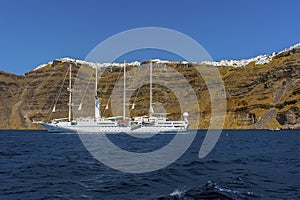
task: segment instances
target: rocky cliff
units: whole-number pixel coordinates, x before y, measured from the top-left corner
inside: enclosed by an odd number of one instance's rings
[[[231,66],[226,64],[206,63],[165,62],[160,64],[153,70],[162,70],[166,65],[180,72],[190,84],[194,90],[199,100],[199,105],[191,105],[191,108],[199,106],[201,113],[201,119],[199,128],[207,128],[210,120],[211,108],[209,94],[205,83],[198,72],[197,68],[214,67],[218,67],[223,79],[227,95],[227,114],[224,128],[231,129],[251,128],[258,129],[291,128],[300,128],[300,49],[299,45],[268,57],[268,62],[244,62],[244,66],[237,65]],[[53,118],[61,118],[67,116],[68,108],[68,94],[67,89],[69,82],[66,76],[69,64],[72,65],[73,81],[80,67],[87,63],[69,59],[58,59],[28,73],[23,76],[19,76],[1,71],[0,72],[0,129],[37,129],[42,127],[32,124],[32,120],[49,120]],[[181,116],[178,107],[178,101],[173,93],[167,89],[158,85],[154,85],[153,92],[153,100],[159,102],[163,105],[165,111],[171,113],[170,118],[175,119]],[[103,100],[104,104],[109,102],[109,97],[116,82],[120,76],[122,69],[121,65],[116,64],[108,66],[98,90],[98,94]],[[132,110],[131,115],[137,115],[146,114],[148,109],[147,105],[149,100],[147,93],[149,90],[149,85],[145,84],[140,90],[135,98],[138,109]],[[106,112],[103,107],[102,111],[106,117],[112,115],[109,108]],[[51,112],[56,101],[56,112]],[[133,63],[129,67],[137,67],[137,63]],[[56,99],[59,92],[60,98]]]

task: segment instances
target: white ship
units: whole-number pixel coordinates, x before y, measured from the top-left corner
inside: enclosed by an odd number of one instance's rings
[[[125,111],[126,107],[125,97],[126,95],[126,64],[124,63],[124,73],[123,106],[123,116],[109,117],[101,117],[100,112],[101,99],[97,97],[97,86],[98,82],[97,73],[97,66],[96,69],[95,94],[95,117],[85,117],[74,119],[72,119],[72,96],[71,69],[71,65],[69,65],[69,89],[68,87],[69,95],[69,111],[68,118],[54,119],[50,122],[34,122],[42,125],[46,128],[48,132],[53,133],[67,133],[71,132],[86,133],[169,133],[186,132],[189,126],[188,118],[189,114],[186,112],[183,113],[183,120],[179,121],[172,121],[167,119],[167,113],[155,113],[152,106],[152,62],[150,62],[150,93],[149,116],[140,116],[132,118],[126,117]],[[52,109],[55,110],[55,107]]]

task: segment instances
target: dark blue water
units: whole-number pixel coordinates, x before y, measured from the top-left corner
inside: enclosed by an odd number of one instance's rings
[[[198,159],[198,154],[201,143],[205,135],[205,131],[199,131],[195,140],[187,152],[174,163],[165,168],[153,172],[141,174],[128,174],[111,169],[93,158],[85,148],[77,134],[49,134],[44,131],[0,131],[0,199],[300,199],[300,133],[296,131],[282,131],[278,132],[264,131],[223,131],[220,139],[211,153],[203,159]],[[124,135],[114,135],[109,137],[115,143],[128,148],[132,147],[137,151],[143,151],[144,147],[151,148],[160,148],[172,139],[173,135],[164,135],[156,136],[155,141],[140,139],[133,139]]]

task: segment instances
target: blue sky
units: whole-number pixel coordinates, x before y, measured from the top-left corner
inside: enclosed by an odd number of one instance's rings
[[[141,27],[161,27],[173,29],[181,32],[193,38],[205,48],[214,60],[247,58],[264,53],[271,53],[300,42],[300,26],[299,19],[300,1],[294,0],[281,1],[272,0],[268,1],[258,0],[245,1],[235,0],[220,1],[212,0],[207,1],[197,0],[187,0],[183,1],[169,0],[126,0],[93,1],[89,0],[84,1],[58,0],[29,0],[25,1],[11,0],[0,0],[0,70],[6,71],[18,74],[24,74],[40,64],[46,63],[54,59],[64,57],[70,57],[83,60],[91,50],[102,41],[115,34],[129,29]],[[154,52],[150,52],[136,55],[138,61],[160,56]],[[162,59],[168,59],[168,54],[161,54]],[[173,55],[169,55],[171,60]]]

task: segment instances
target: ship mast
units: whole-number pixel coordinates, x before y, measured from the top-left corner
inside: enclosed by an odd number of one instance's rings
[[[95,78],[95,96],[97,99],[97,94],[98,80],[97,82],[98,78],[98,73],[97,64],[96,66],[95,69],[96,67]]]
[[[68,106],[69,104],[68,112],[69,110],[68,115],[68,119],[69,123],[71,120],[72,104],[72,87],[71,89],[72,85],[72,81],[71,83],[72,79],[72,73],[71,75],[72,71],[71,73],[72,68],[70,67],[73,65],[69,64],[69,89],[68,87],[69,93],[69,102]]]
[[[101,116],[100,117],[100,112],[101,98],[98,98],[97,92],[98,86],[98,67],[96,62],[95,73],[95,118],[96,120],[100,118]]]
[[[125,114],[126,110],[126,64],[124,60],[124,70],[123,85],[123,120],[125,120],[126,116],[126,112]]]
[[[150,60],[150,100],[149,111],[149,115],[153,114],[154,112],[152,105],[152,60]]]
[[[98,102],[97,94],[98,80],[98,73],[97,64],[96,62],[95,73],[95,117],[96,119],[98,115],[97,114],[97,100]]]

